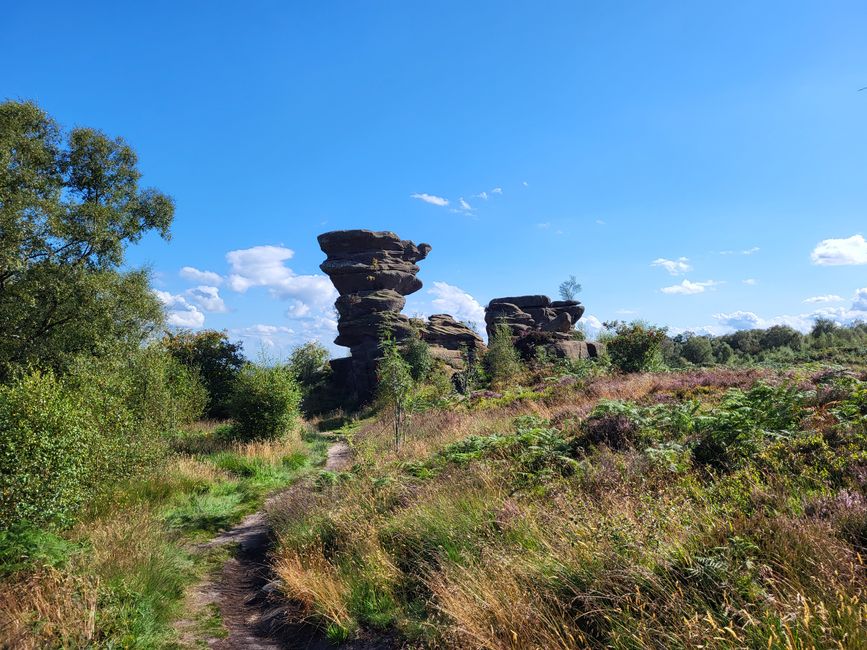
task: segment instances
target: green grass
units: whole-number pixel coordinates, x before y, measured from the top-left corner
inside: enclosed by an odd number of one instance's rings
[[[240,521],[244,516],[260,508],[268,494],[290,484],[324,460],[328,439],[317,434],[305,435],[305,441],[285,446],[262,444],[242,448],[231,443],[225,427],[212,428],[180,434],[175,441],[176,457],[151,477],[122,485],[109,497],[94,505],[86,521],[70,531],[55,531],[25,528],[0,533],[0,591],[27,631],[22,638],[32,639],[30,647],[75,646],[147,648],[165,647],[174,643],[173,621],[180,616],[186,589],[226,560],[226,549],[210,549],[204,553],[195,553],[193,545]],[[54,626],[43,626],[28,613],[37,597],[53,603],[58,613],[68,610],[69,620],[58,620]],[[219,618],[206,611],[197,626],[210,636],[218,636]],[[84,624],[91,606],[95,607],[94,634],[87,638]],[[70,586],[69,593],[48,584],[51,575],[60,575]],[[28,579],[37,581],[28,594],[23,586]],[[48,566],[61,574],[44,574]]]

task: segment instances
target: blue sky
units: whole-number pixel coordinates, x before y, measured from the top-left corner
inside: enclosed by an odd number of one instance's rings
[[[0,22],[5,65],[0,68],[0,96],[35,100],[65,126],[93,126],[126,138],[139,154],[145,182],[174,196],[178,206],[171,243],[151,237],[129,251],[130,266],[149,265],[173,323],[227,329],[253,353],[264,344],[278,353],[309,337],[333,340],[332,289],[319,270],[318,232],[344,228],[386,229],[434,247],[419,274],[426,287],[409,299],[407,313],[449,312],[477,320],[480,306],[498,295],[556,292],[559,281],[574,273],[582,283],[588,321],[641,318],[680,329],[715,331],[784,321],[805,328],[819,310],[845,322],[867,312],[867,158],[867,79],[867,6],[862,2],[393,2],[11,3]]]

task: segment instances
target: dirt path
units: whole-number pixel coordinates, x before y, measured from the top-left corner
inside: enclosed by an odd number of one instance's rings
[[[232,543],[237,544],[237,551],[223,566],[219,573],[197,588],[190,596],[189,608],[201,613],[218,608],[228,636],[221,638],[214,635],[206,639],[200,639],[199,623],[189,620],[182,621],[177,625],[184,645],[213,648],[217,650],[278,650],[284,648],[326,649],[334,646],[300,629],[288,629],[283,625],[285,604],[272,599],[273,577],[266,559],[273,543],[265,511],[275,499],[294,489],[307,489],[301,482],[273,495],[261,510],[249,515],[233,528],[222,533],[199,547],[204,551]],[[337,471],[348,465],[352,451],[344,441],[333,443],[328,452],[325,470]]]

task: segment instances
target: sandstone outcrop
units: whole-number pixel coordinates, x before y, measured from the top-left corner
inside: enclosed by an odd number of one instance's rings
[[[335,304],[338,315],[338,335],[334,343],[350,348],[351,357],[333,360],[331,365],[339,386],[364,401],[371,397],[376,385],[376,367],[382,352],[380,342],[386,331],[398,342],[416,334],[429,344],[432,356],[444,362],[449,369],[457,370],[463,367],[463,353],[474,355],[484,350],[483,340],[468,327],[446,314],[433,315],[426,321],[412,321],[401,313],[406,301],[405,296],[418,291],[423,283],[416,277],[420,269],[416,263],[426,257],[432,247],[424,243],[417,245],[390,232],[378,232],[367,230],[345,230],[325,233],[318,237],[320,247],[328,258],[319,266],[329,277],[340,294]]]
[[[510,330],[514,343],[524,357],[530,358],[542,347],[555,357],[575,359],[596,357],[601,351],[600,344],[577,340],[573,334],[574,326],[583,315],[584,308],[579,301],[551,301],[547,295],[527,295],[492,299],[486,309],[485,322],[489,339],[493,336],[496,328],[500,324],[506,325]]]
[[[462,370],[465,365],[465,355],[471,358],[477,358],[485,351],[485,346],[481,337],[468,326],[456,320],[448,314],[431,315],[428,321],[421,324],[420,330],[420,337],[430,346],[431,356],[442,361],[452,370]]]

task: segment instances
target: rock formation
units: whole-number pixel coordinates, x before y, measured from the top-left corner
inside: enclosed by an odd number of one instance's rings
[[[318,237],[320,247],[328,258],[319,266],[330,278],[340,294],[335,304],[338,314],[338,336],[334,343],[350,348],[351,357],[333,360],[332,367],[338,382],[362,401],[371,397],[376,384],[376,364],[382,353],[380,341],[386,330],[397,342],[415,334],[414,328],[420,337],[430,345],[432,356],[443,361],[447,367],[456,370],[463,366],[462,351],[473,354],[484,349],[482,339],[472,330],[445,314],[432,316],[428,321],[412,321],[401,313],[406,296],[419,290],[423,284],[416,276],[420,269],[416,263],[426,257],[432,247],[401,239],[393,233],[364,230],[347,230],[324,233]]]
[[[458,371],[463,369],[465,364],[465,354],[471,358],[478,358],[485,349],[484,342],[478,334],[466,325],[457,321],[451,316],[447,314],[431,315],[427,322],[420,323],[420,336],[430,347],[431,355],[445,363],[448,369]]]
[[[399,341],[412,333],[409,319],[400,313],[405,303],[405,296],[419,290],[423,284],[416,278],[419,268],[416,263],[426,257],[431,247],[426,244],[417,245],[390,232],[376,232],[368,230],[345,230],[325,233],[318,236],[319,246],[328,258],[319,266],[329,277],[340,294],[335,304],[338,314],[338,336],[334,343],[350,348],[351,360],[339,359],[331,366],[360,399],[368,399],[376,385],[376,361],[381,355],[379,342],[386,330]]]
[[[584,307],[577,301],[551,301],[549,297],[542,295],[527,295],[522,296],[498,298],[491,301],[486,309],[485,321],[489,340],[493,335],[498,324],[505,324],[509,329],[516,346],[524,357],[531,357],[539,347],[543,347],[550,353],[562,358],[590,358],[598,356],[599,344],[576,340],[573,334],[574,326],[584,313]]]

